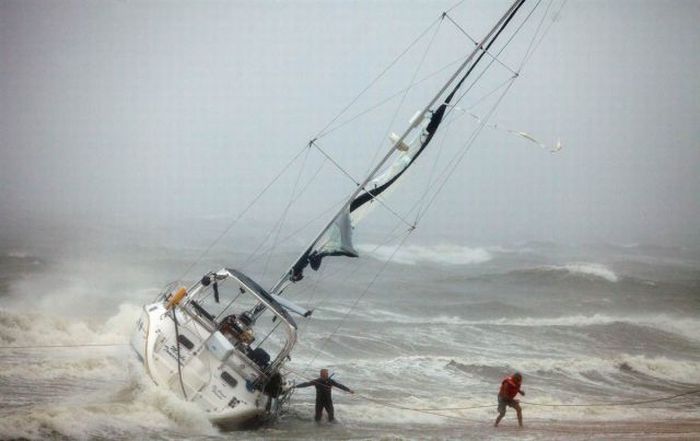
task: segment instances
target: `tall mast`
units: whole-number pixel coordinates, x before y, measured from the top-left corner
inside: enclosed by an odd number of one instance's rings
[[[376,174],[387,162],[393,156],[395,151],[403,142],[419,122],[423,120],[432,107],[477,55],[481,51],[487,51],[491,45],[525,1],[526,0],[515,0],[509,8],[496,24],[478,44],[466,59],[419,114],[418,118],[408,127],[380,161],[369,173],[348,198],[341,208],[321,230],[306,249],[294,262],[273,287],[270,292],[279,295],[290,282],[291,272],[300,260],[304,258],[317,242],[333,224],[338,216],[342,215],[352,202],[361,192],[366,191],[365,186],[374,178]],[[483,56],[483,52],[473,66],[459,82],[458,87]]]

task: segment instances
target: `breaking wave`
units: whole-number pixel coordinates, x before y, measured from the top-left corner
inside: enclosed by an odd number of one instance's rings
[[[607,267],[601,264],[593,263],[570,263],[562,266],[555,266],[545,267],[554,270],[562,270],[577,275],[591,276],[603,279],[613,283],[619,282],[619,278],[617,274]]]
[[[35,312],[29,312],[17,313],[0,309],[0,343],[18,346],[31,345],[60,345],[83,344],[119,344],[126,343],[128,335],[136,320],[140,308],[131,304],[121,304],[117,314],[101,324],[91,324],[84,321],[64,318],[57,316]]]
[[[659,329],[664,331],[681,335],[689,339],[697,340],[700,339],[700,321],[695,319],[675,317],[665,314],[621,317],[617,316],[610,316],[602,314],[597,314],[589,316],[580,315],[552,318],[538,318],[502,319],[482,323],[505,324],[516,326],[561,326],[580,327],[621,323],[643,326]]]
[[[466,360],[456,359],[449,360],[450,365],[464,372],[471,373],[502,371],[506,372],[510,369],[515,369],[538,376],[549,376],[553,374],[565,375],[587,383],[591,381],[591,374],[597,373],[605,376],[609,375],[620,374],[642,375],[660,380],[676,383],[697,384],[697,373],[700,368],[700,361],[677,360],[662,356],[652,357],[626,354],[622,355],[603,357],[588,356],[557,358],[542,358],[514,359],[509,362],[510,366],[504,366],[503,361],[487,358]]]
[[[429,316],[413,316],[390,311],[376,309],[363,314],[361,320],[366,322],[381,323],[392,323],[410,325],[478,326],[548,327],[572,327],[576,328],[609,325],[621,323],[636,326],[644,326],[678,335],[690,340],[700,341],[700,320],[694,318],[673,316],[667,314],[624,316],[615,316],[603,314],[585,315],[575,315],[555,317],[505,317],[490,319],[476,320],[448,314]],[[339,308],[324,307],[324,312],[335,312],[334,317],[326,318],[322,315],[317,316],[317,320],[334,320],[348,311]]]
[[[0,438],[43,439],[138,439],[149,433],[192,437],[219,433],[209,422],[205,413],[195,404],[183,401],[170,391],[158,387],[148,380],[126,342],[139,310],[135,305],[123,304],[116,315],[99,325],[38,313],[18,313],[0,309],[0,344],[7,346],[19,346],[3,353],[3,369],[0,373],[0,382],[3,386],[3,393],[0,397]],[[95,344],[107,346],[96,348],[83,346]],[[53,349],[40,346],[65,346]]]
[[[420,263],[447,264],[448,265],[466,265],[477,264],[489,261],[493,258],[492,254],[484,248],[471,248],[463,246],[445,244],[441,245],[428,247],[417,245],[408,245],[401,248],[394,254],[395,247],[382,245],[364,244],[356,246],[361,252],[383,261],[388,259],[393,255],[392,262],[407,265],[414,265]]]
[[[603,264],[583,262],[575,262],[559,265],[547,265],[527,267],[518,269],[514,269],[503,273],[494,273],[475,277],[484,280],[512,279],[519,281],[525,280],[529,283],[549,283],[558,281],[567,283],[578,280],[580,281],[613,283],[624,282],[624,280],[631,280],[636,281],[635,279],[626,277],[621,277],[611,269]]]

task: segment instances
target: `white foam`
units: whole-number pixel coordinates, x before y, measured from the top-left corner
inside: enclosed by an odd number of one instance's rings
[[[408,245],[402,247],[394,255],[395,247],[390,246],[367,244],[360,244],[357,247],[360,252],[371,256],[379,260],[385,261],[393,255],[392,262],[407,265],[414,265],[421,262],[429,263],[453,265],[469,265],[483,263],[492,259],[492,254],[484,248],[471,248],[462,246],[447,244],[432,246]]]
[[[580,327],[598,325],[605,325],[617,323],[623,323],[638,326],[646,326],[682,336],[691,340],[700,340],[700,320],[688,318],[681,318],[672,316],[667,314],[622,316],[612,316],[601,314],[596,314],[591,316],[579,315],[551,318],[540,318],[500,319],[492,322],[495,324],[505,324],[517,326],[576,326]]]
[[[677,360],[665,357],[651,357],[627,355],[613,356],[599,356],[511,358],[507,361],[495,354],[492,356],[471,356],[467,358],[455,358],[448,356],[401,356],[378,362],[374,360],[355,360],[343,366],[346,376],[340,380],[349,385],[356,384],[361,393],[379,401],[375,402],[358,397],[349,403],[344,395],[339,395],[342,410],[338,412],[344,420],[364,422],[440,424],[446,422],[441,417],[391,406],[396,405],[407,408],[431,409],[483,406],[491,406],[483,409],[472,409],[462,415],[466,418],[489,419],[494,417],[497,383],[484,387],[483,379],[478,375],[458,375],[448,367],[452,360],[464,366],[474,366],[504,373],[513,368],[520,370],[525,376],[526,402],[553,404],[573,404],[615,402],[622,400],[653,398],[664,396],[663,392],[653,392],[642,388],[630,391],[628,382],[611,384],[606,380],[596,380],[589,374],[596,373],[605,378],[636,372],[664,380],[693,383],[700,368],[700,362]],[[663,409],[634,408],[624,407],[558,408],[527,406],[527,417],[551,418],[553,413],[575,419],[634,418],[644,419],[653,416],[666,415]],[[564,402],[561,395],[552,392],[552,388],[540,379],[549,377],[559,374],[600,392],[569,395]],[[677,417],[687,411],[671,410]],[[394,384],[401,384],[401,390],[392,389]],[[381,401],[386,401],[390,406],[382,406]],[[359,389],[361,383],[365,390]]]
[[[65,318],[55,315],[37,312],[14,312],[0,309],[0,341],[8,345],[19,346],[46,345],[115,344],[120,344],[128,342],[129,334],[137,319],[140,308],[131,304],[123,304],[118,307],[118,313],[103,323],[89,323],[82,320]]]
[[[589,378],[584,377],[583,374],[595,372],[606,374],[619,374],[623,366],[631,370],[659,379],[676,382],[697,383],[697,372],[700,372],[700,361],[677,360],[662,356],[652,357],[637,355],[622,354],[615,356],[600,357],[588,356],[549,358],[542,357],[532,358],[513,358],[508,362],[523,373],[540,371],[547,372],[560,372],[568,376],[573,377],[584,383],[592,382]],[[503,366],[504,361],[500,358],[482,357],[472,357],[468,359],[453,358],[456,362],[466,366],[474,365],[491,366]]]
[[[617,323],[624,323],[639,326],[647,326],[683,336],[688,339],[695,340],[700,339],[700,320],[688,318],[675,317],[667,314],[619,316],[611,316],[603,314],[596,314],[591,316],[581,315],[566,316],[553,318],[535,318],[531,317],[511,319],[505,318],[486,321],[471,321],[464,324],[505,324],[515,326],[573,326],[580,327],[598,325],[605,325]]]
[[[603,314],[585,315],[575,315],[545,318],[540,317],[500,318],[484,320],[472,320],[452,315],[440,315],[431,317],[402,314],[393,311],[373,309],[363,313],[361,319],[365,321],[380,323],[414,324],[431,325],[466,326],[502,325],[529,327],[565,326],[574,327],[581,327],[622,323],[637,326],[645,326],[678,335],[690,340],[700,340],[700,319],[673,316],[668,314],[652,314],[617,316]],[[348,310],[337,309],[336,314],[343,316]],[[320,314],[317,320],[324,319]],[[324,307],[324,309],[333,309]]]
[[[590,276],[592,276],[606,280],[610,282],[615,283],[619,281],[617,274],[607,267],[601,264],[595,263],[577,262],[579,263],[569,263],[562,266],[552,266],[546,267],[547,269],[562,270],[568,271],[569,273]]]
[[[162,434],[173,433],[195,436],[215,435],[219,432],[212,426],[203,410],[196,405],[182,400],[168,390],[155,386],[145,375],[141,365],[125,345],[107,352],[92,350],[80,350],[40,352],[33,351],[24,356],[16,352],[5,360],[2,376],[11,381],[37,388],[36,393],[30,389],[22,393],[21,399],[27,401],[27,406],[4,413],[0,419],[0,437],[36,439],[44,439],[57,435],[71,439],[119,438],[134,439],[141,438],[149,432]],[[11,346],[100,344],[125,343],[138,315],[139,307],[123,303],[117,313],[100,326],[92,326],[74,318],[70,320],[38,313],[17,313],[0,310],[0,340]],[[53,397],[57,392],[61,402],[39,401],[45,392]]]
[[[8,257],[20,259],[26,259],[32,256],[29,252],[20,250],[13,250],[8,252],[7,252],[6,256]]]
[[[133,395],[124,401],[114,401],[114,396],[102,402],[93,402],[86,400],[76,403],[56,403],[29,407],[21,412],[5,415],[0,420],[0,433],[3,437],[14,438],[39,439],[53,438],[57,434],[69,439],[122,438],[129,439],[147,438],[148,432],[164,435],[175,433],[184,439],[194,436],[212,436],[219,432],[213,427],[202,410],[196,405],[181,400],[164,389],[134,380]]]

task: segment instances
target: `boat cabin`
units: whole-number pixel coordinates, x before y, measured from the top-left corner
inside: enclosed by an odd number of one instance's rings
[[[223,269],[217,272],[209,273],[187,290],[187,295],[179,304],[179,309],[208,331],[211,335],[205,336],[207,349],[221,361],[225,361],[236,351],[246,357],[250,366],[260,373],[261,377],[266,377],[277,369],[289,355],[296,341],[296,324],[289,311],[305,313],[304,309],[266,291],[246,275],[234,269]]]

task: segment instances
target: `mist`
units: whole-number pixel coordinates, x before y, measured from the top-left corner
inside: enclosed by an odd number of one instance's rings
[[[95,236],[112,238],[100,249],[106,252],[126,237],[148,244],[203,248],[229,226],[287,162],[452,2],[204,2],[62,2],[2,1],[0,13],[0,238],[15,245],[56,240],[58,230],[95,244]],[[496,131],[485,131],[459,166],[420,225],[411,241],[489,245],[543,241],[563,243],[644,243],[698,247],[700,240],[696,219],[700,216],[699,138],[700,92],[698,85],[700,3],[691,1],[568,1],[491,122],[529,133],[551,146],[560,139],[564,149],[553,154],[521,138]],[[298,172],[298,168],[285,175],[250,215],[242,217],[220,245],[234,248],[242,237],[262,238],[284,211]],[[311,198],[294,205],[284,221],[296,227],[333,204],[354,187],[336,170],[330,170]],[[388,144],[347,131],[340,142],[323,146],[346,168],[360,174]],[[476,1],[456,16],[468,31],[481,36],[509,2]],[[445,60],[455,59],[468,41],[452,29],[436,52]],[[390,129],[400,133],[412,113],[426,102],[413,95]],[[368,95],[368,104],[403,86],[385,83]],[[386,115],[369,117],[365,126],[386,130]],[[312,228],[293,240],[289,248],[302,247],[315,232]]]

